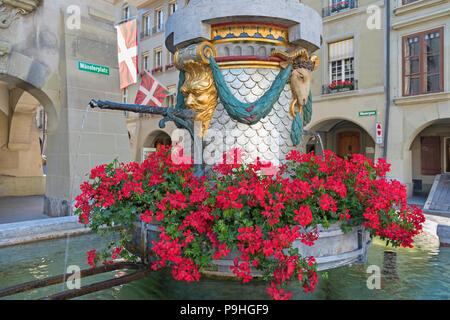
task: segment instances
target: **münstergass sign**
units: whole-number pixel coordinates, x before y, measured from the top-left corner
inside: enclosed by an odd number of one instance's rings
[[[93,64],[80,61],[78,63],[78,69],[84,71],[91,72],[99,74],[108,75],[110,74],[109,68],[107,67]]]

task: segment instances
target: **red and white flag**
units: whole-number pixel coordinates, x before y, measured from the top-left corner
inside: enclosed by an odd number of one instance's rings
[[[118,56],[119,67],[120,83],[120,89],[123,89],[137,82],[138,71],[137,62],[138,58],[137,41],[137,20],[132,20],[116,26],[117,32]]]
[[[161,107],[167,94],[169,93],[167,89],[154,78],[146,72],[142,79],[141,85],[136,95],[135,104],[146,106],[152,106]]]

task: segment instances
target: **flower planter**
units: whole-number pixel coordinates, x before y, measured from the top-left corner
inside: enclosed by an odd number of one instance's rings
[[[317,270],[319,271],[331,269],[346,265],[355,264],[363,264],[366,260],[366,253],[371,243],[370,233],[361,226],[354,227],[350,232],[344,233],[341,229],[341,223],[336,223],[325,229],[321,226],[318,227],[319,236],[314,245],[310,247],[304,244],[299,240],[294,242],[294,247],[298,248],[302,256],[307,257],[312,256],[316,259],[318,266]],[[156,225],[136,222],[132,231],[132,242],[126,247],[129,251],[141,257],[144,262],[148,263],[152,261],[150,254],[153,240],[158,241],[158,229]],[[226,257],[219,260],[213,260],[210,269],[203,273],[206,276],[230,278],[235,277],[230,269],[235,258],[240,256],[240,252],[232,252]],[[258,271],[252,268],[252,275],[257,276],[262,274]],[[144,225],[144,230],[141,229],[142,225]]]

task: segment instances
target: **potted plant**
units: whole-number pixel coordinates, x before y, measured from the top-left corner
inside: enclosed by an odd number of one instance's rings
[[[390,166],[382,159],[375,163],[361,155],[355,155],[350,159],[342,159],[329,151],[320,156],[293,151],[287,158],[287,163],[278,168],[268,163],[242,164],[243,154],[240,150],[232,150],[223,157],[223,162],[214,166],[212,177],[195,177],[191,159],[179,151],[162,147],[160,151],[151,155],[142,163],[121,164],[117,160],[108,165],[102,165],[92,170],[89,179],[81,185],[81,193],[76,199],[76,210],[81,222],[91,227],[94,232],[107,234],[101,226],[118,227],[114,232],[120,235],[119,240],[111,243],[103,252],[88,250],[88,262],[94,266],[99,262],[108,263],[119,256],[128,260],[138,259],[125,249],[132,239],[131,227],[138,221],[153,226],[157,236],[150,247],[154,256],[149,267],[155,270],[169,266],[175,279],[190,282],[199,280],[203,270],[208,269],[213,262],[234,255],[230,271],[245,283],[249,282],[258,270],[268,282],[267,292],[275,299],[290,299],[291,293],[282,288],[287,281],[296,279],[306,292],[313,291],[318,281],[315,256],[302,256],[293,242],[297,241],[312,247],[319,236],[317,226],[324,228],[338,224],[345,233],[355,226],[362,226],[374,236],[378,236],[395,246],[411,247],[414,236],[420,232],[425,218],[419,208],[407,206],[405,187],[398,182],[385,179]]]

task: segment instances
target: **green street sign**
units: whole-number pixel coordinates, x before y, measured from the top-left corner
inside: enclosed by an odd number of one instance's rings
[[[365,111],[359,112],[359,116],[361,117],[368,116],[373,116],[377,115],[377,111],[376,110],[373,110],[369,111]]]
[[[108,75],[110,74],[109,68],[107,67],[93,64],[80,61],[78,63],[78,69],[84,71],[91,72],[99,74]]]

